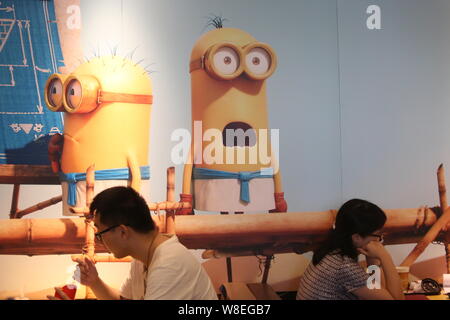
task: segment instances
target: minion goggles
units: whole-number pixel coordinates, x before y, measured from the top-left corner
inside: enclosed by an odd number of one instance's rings
[[[205,54],[200,58],[190,62],[190,72],[200,69],[204,69],[209,75],[219,80],[232,80],[239,76],[244,72],[251,80],[262,80],[266,79],[272,75],[276,68],[277,62],[277,58],[275,52],[268,44],[256,42],[249,44],[244,47],[239,47],[231,42],[221,42],[208,48]]]
[[[51,111],[58,112],[81,113],[87,113],[93,111],[102,103],[119,102],[141,104],[153,104],[153,95],[144,95],[112,92],[108,92],[101,90],[100,83],[95,77],[86,75],[64,75],[55,73],[48,78],[45,87],[45,99],[47,106]]]

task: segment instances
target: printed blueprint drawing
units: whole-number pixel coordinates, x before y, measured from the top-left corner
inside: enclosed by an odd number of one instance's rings
[[[59,67],[63,66],[63,59],[60,45],[53,1],[33,0],[0,0],[0,130],[1,134],[0,145],[0,164],[33,164],[38,165],[49,164],[47,153],[47,144],[51,135],[62,132],[63,124],[62,113],[49,111],[46,107],[44,97],[45,82],[50,75],[57,72]]]

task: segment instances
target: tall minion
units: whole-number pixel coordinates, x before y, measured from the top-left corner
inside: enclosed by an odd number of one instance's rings
[[[112,186],[131,186],[149,201],[149,188],[150,170],[148,162],[149,144],[149,134],[151,107],[153,101],[151,81],[146,71],[137,64],[118,56],[106,56],[96,58],[84,63],[68,75],[52,74],[47,81],[45,89],[45,99],[47,106],[51,111],[64,112],[64,136],[56,135],[51,138],[49,145],[49,153],[53,170],[59,172],[63,194],[63,215],[71,215],[69,207],[84,207],[86,202],[85,196],[86,188],[86,170],[90,165],[95,165],[95,178],[94,195]]]
[[[275,159],[271,154],[270,142],[262,133],[268,131],[268,119],[266,89],[266,81],[276,69],[277,59],[275,52],[269,45],[258,41],[251,35],[241,30],[216,26],[218,28],[208,32],[198,39],[193,48],[190,59],[193,141],[198,141],[196,135],[201,134],[203,140],[211,130],[222,133],[211,143],[192,143],[189,159],[184,169],[183,190],[180,196],[181,201],[190,202],[193,209],[225,213],[232,212],[240,213],[252,211],[257,212],[269,211],[274,212],[287,212],[287,206],[282,188],[280,173]],[[214,161],[205,161],[205,156],[213,145],[218,143],[222,146],[222,151],[215,150]],[[244,162],[233,156],[234,161],[230,163],[228,155],[245,152]],[[261,149],[266,149],[269,159],[268,163],[261,158]],[[193,214],[191,209],[182,209],[177,214]],[[259,156],[252,158],[251,154]]]

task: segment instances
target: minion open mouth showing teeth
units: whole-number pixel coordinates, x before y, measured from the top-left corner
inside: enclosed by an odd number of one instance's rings
[[[223,145],[227,147],[252,147],[256,145],[256,133],[254,129],[248,124],[244,122],[229,122],[224,128],[222,132],[222,137]]]

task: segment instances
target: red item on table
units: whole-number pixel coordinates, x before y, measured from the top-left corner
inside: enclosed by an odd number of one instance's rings
[[[68,284],[61,288],[64,293],[72,300],[76,299],[75,298],[77,287],[77,286],[72,284]],[[61,299],[63,299],[58,293],[55,289],[55,297]]]

